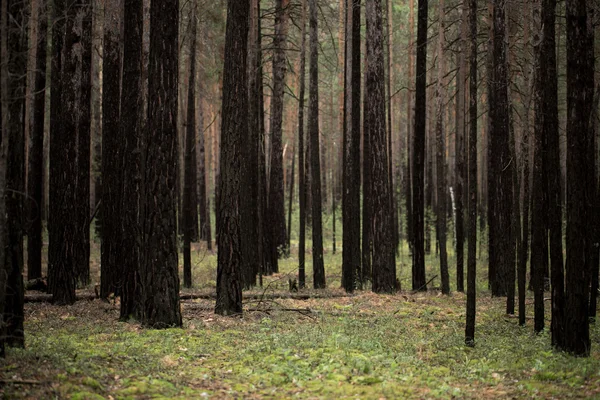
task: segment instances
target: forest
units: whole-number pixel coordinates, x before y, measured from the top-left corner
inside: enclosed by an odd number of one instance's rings
[[[0,395],[3,399],[296,398],[600,398],[600,328],[597,322],[600,269],[600,5],[597,0],[0,0]]]

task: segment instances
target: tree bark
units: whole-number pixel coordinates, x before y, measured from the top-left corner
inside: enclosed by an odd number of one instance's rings
[[[182,320],[179,299],[179,286],[176,213],[177,205],[175,192],[177,175],[177,118],[178,38],[179,0],[164,0],[160,2],[152,2],[150,9],[150,49],[148,79],[148,116],[143,158],[144,176],[142,202],[144,203],[143,236],[141,251],[142,258],[140,272],[143,307],[142,314],[142,324],[154,328],[178,327],[182,325]]]
[[[592,131],[589,125],[593,94],[593,55],[590,51],[593,47],[592,37],[588,29],[588,17],[587,2],[582,0],[568,2],[566,7],[567,27],[567,187],[566,289],[564,329],[565,327],[564,350],[579,356],[589,356],[591,347],[588,316],[589,300],[591,241],[592,230],[590,220],[592,209],[592,186],[590,181],[593,165],[590,161],[590,136]]]
[[[323,254],[322,211],[321,186],[320,154],[319,137],[319,123],[318,60],[318,19],[317,0],[309,0],[309,23],[310,45],[309,88],[309,114],[308,133],[310,140],[311,183],[312,203],[312,228],[313,272],[313,285],[315,289],[326,288]]]
[[[412,192],[413,242],[412,290],[427,290],[425,272],[424,217],[424,191],[426,116],[426,69],[428,0],[418,0],[418,9],[417,50],[416,73],[416,87],[415,120],[413,144]]]
[[[100,297],[106,299],[112,293],[118,292],[120,274],[118,267],[122,259],[121,251],[125,249],[121,245],[122,234],[121,227],[121,194],[124,188],[123,181],[123,164],[126,156],[123,152],[119,128],[121,101],[121,43],[125,43],[121,36],[122,16],[121,12],[123,5],[122,0],[106,0],[104,22],[102,110],[102,190],[101,217],[102,221],[101,234],[101,276]]]
[[[242,273],[241,269],[242,253],[241,236],[242,232],[240,212],[241,196],[240,190],[242,177],[241,170],[247,167],[241,163],[243,148],[247,140],[248,130],[247,67],[247,53],[249,2],[233,0],[228,0],[223,89],[222,122],[220,166],[219,207],[217,225],[221,227],[218,238],[217,300],[214,313],[225,315],[238,314],[242,312]]]
[[[123,85],[121,96],[121,104],[122,116],[120,123],[120,132],[124,154],[123,188],[120,207],[123,213],[122,223],[123,243],[122,251],[123,261],[123,272],[122,276],[120,320],[128,320],[131,316],[140,319],[143,311],[142,307],[140,271],[141,253],[140,245],[143,239],[140,228],[141,221],[140,217],[143,213],[141,200],[142,180],[142,158],[139,150],[143,147],[142,121],[144,102],[142,97],[143,43],[143,0],[125,0],[124,7],[124,18],[127,22],[124,27],[123,40],[124,44]]]
[[[302,0],[301,41],[300,57],[299,80],[298,132],[298,151],[299,165],[298,170],[299,182],[298,186],[299,198],[299,247],[298,251],[299,265],[299,277],[298,282],[300,290],[306,287],[305,257],[306,215],[306,172],[304,128],[305,91],[306,73],[306,27],[307,7],[306,0]]]

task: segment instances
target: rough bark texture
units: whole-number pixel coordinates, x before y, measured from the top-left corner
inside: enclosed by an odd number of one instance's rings
[[[44,184],[44,171],[43,158],[44,136],[45,97],[46,77],[46,50],[48,29],[47,28],[47,0],[38,0],[37,15],[34,21],[37,25],[37,36],[36,67],[34,89],[33,121],[30,131],[30,136],[28,154],[27,183],[27,192],[31,200],[28,207],[27,252],[27,279],[32,280],[42,277],[42,249],[43,245],[42,232],[42,211]]]
[[[242,232],[240,212],[242,169],[246,167],[241,162],[242,148],[246,143],[248,126],[247,73],[247,53],[249,1],[228,0],[227,20],[223,82],[222,124],[220,165],[219,204],[217,225],[221,227],[218,237],[217,298],[215,312],[222,315],[238,314],[242,312],[241,236]]]
[[[78,239],[76,243],[76,276],[78,287],[88,286],[90,282],[90,231],[89,227],[90,211],[90,140],[91,118],[91,78],[92,30],[92,6],[90,0],[79,0],[75,3],[77,8],[75,18],[77,32],[79,36],[79,49],[77,65],[77,74],[79,81],[77,104],[77,165],[76,169],[77,175],[76,211],[77,215],[77,233]]]
[[[123,191],[123,162],[126,157],[122,147],[122,140],[119,129],[121,98],[121,32],[123,0],[107,0],[105,4],[104,29],[103,62],[102,113],[102,180],[101,211],[102,218],[101,237],[101,277],[100,298],[106,298],[112,293],[119,293],[119,285],[121,252],[124,248],[120,245],[122,239],[121,222],[121,195]]]
[[[360,156],[360,19],[361,0],[347,0],[346,27],[347,32],[345,65],[344,104],[345,116],[344,120],[343,165],[343,238],[343,287],[348,292],[352,292],[356,286],[362,287],[361,273],[360,220]]]
[[[124,28],[124,47],[123,84],[121,102],[122,117],[120,126],[121,138],[124,142],[124,163],[122,201],[121,205],[123,216],[121,224],[123,236],[122,256],[123,274],[122,274],[120,319],[125,320],[131,317],[140,318],[142,313],[139,266],[141,260],[140,251],[140,244],[142,239],[140,227],[141,203],[141,172],[142,124],[143,100],[142,96],[143,44],[143,0],[125,0],[124,18],[127,22]]]
[[[76,58],[72,56],[74,41],[76,40],[72,27],[72,13],[68,18],[65,0],[55,0],[54,5],[54,20],[53,27],[51,87],[50,148],[49,216],[48,220],[49,234],[48,263],[48,288],[53,297],[53,302],[57,304],[71,304],[75,302],[75,265],[74,242],[76,238],[77,226],[73,206],[78,201],[75,197],[77,177],[76,172],[76,135],[75,84],[72,80],[76,69]]]
[[[383,13],[381,0],[367,0],[366,5],[367,37],[366,35],[367,63],[365,71],[366,79],[365,93],[367,104],[365,117],[369,124],[370,144],[370,151],[369,164],[364,167],[371,169],[371,181],[372,199],[371,227],[373,248],[372,269],[372,291],[377,292],[394,292],[396,275],[395,258],[395,250],[393,232],[393,214],[391,209],[390,194],[386,125],[384,48],[383,39]]]
[[[306,284],[305,258],[306,215],[306,172],[304,128],[305,87],[306,59],[306,21],[307,7],[306,0],[302,0],[301,45],[300,55],[299,84],[298,132],[298,147],[299,169],[298,173],[299,179],[299,246],[298,252],[299,264],[299,275],[298,284],[300,289],[305,288]]]
[[[425,265],[424,222],[424,208],[425,204],[424,193],[426,111],[426,65],[427,43],[427,24],[428,0],[418,0],[418,9],[417,46],[416,77],[416,89],[415,116],[413,143],[412,194],[413,241],[412,290],[426,290]]]
[[[245,153],[245,167],[243,171],[243,183],[245,196],[242,197],[243,204],[242,215],[242,227],[243,231],[242,238],[243,251],[242,268],[244,287],[248,288],[256,286],[260,267],[262,238],[259,232],[259,156],[260,128],[258,118],[258,89],[259,79],[257,62],[259,58],[258,53],[260,49],[258,45],[258,8],[253,0],[250,6],[250,22],[248,38],[248,94],[249,98],[248,109],[248,131],[247,146],[243,149]]]
[[[477,98],[477,0],[469,0],[469,20],[470,54],[469,66],[470,70],[469,89],[469,125],[468,148],[468,228],[467,293],[465,344],[473,347],[475,338],[476,296],[476,273],[477,221],[477,184],[478,180],[477,173]]]
[[[568,2],[566,7],[567,27],[567,180],[566,285],[565,314],[564,326],[565,330],[564,349],[577,356],[589,356],[591,347],[588,320],[591,242],[591,223],[590,225],[592,188],[588,178],[593,175],[589,161],[591,128],[589,124],[593,93],[593,54],[589,54],[593,45],[588,27],[588,17],[587,2],[582,0]]]
[[[550,252],[552,301],[552,320],[551,324],[552,342],[554,346],[561,348],[564,342],[564,318],[565,296],[562,223],[563,219],[563,213],[561,197],[560,139],[558,117],[558,84],[557,61],[555,42],[556,0],[543,0],[542,22],[544,27],[544,40],[543,45],[546,58],[546,83],[544,87],[545,107],[546,118],[544,122],[547,138],[548,186],[549,208]]]
[[[467,180],[465,165],[465,161],[469,155],[465,154],[466,126],[466,118],[467,112],[466,101],[467,71],[468,41],[468,7],[467,0],[463,0],[463,4],[459,10],[461,17],[461,35],[459,41],[460,48],[458,56],[458,66],[456,86],[457,88],[456,111],[456,128],[455,151],[455,187],[456,221],[455,225],[456,247],[456,290],[460,292],[464,292],[464,251],[465,229],[464,223],[465,219],[465,205],[463,200],[469,198],[465,195],[468,190],[465,184]]]
[[[444,104],[445,98],[444,93],[445,87],[444,77],[446,73],[445,68],[444,42],[445,34],[445,23],[444,0],[440,0],[439,7],[438,58],[438,77],[436,98],[437,102],[436,109],[436,147],[437,199],[436,211],[437,223],[437,237],[439,245],[440,266],[440,270],[442,289],[442,294],[450,294],[447,248],[447,232],[446,175],[446,158],[444,122]]]
[[[195,145],[196,137],[196,104],[195,100],[196,86],[196,50],[197,42],[196,38],[197,30],[197,24],[196,13],[194,4],[194,11],[189,23],[192,25],[190,36],[191,41],[190,48],[190,74],[188,84],[187,114],[186,133],[184,151],[184,177],[183,200],[183,230],[184,252],[184,286],[188,288],[192,287],[192,274],[190,242],[198,242],[198,207],[197,184],[197,170],[196,149]]]
[[[289,0],[276,0],[275,34],[273,40],[273,93],[271,103],[271,143],[269,187],[269,225],[271,232],[271,244],[276,255],[274,263],[279,255],[287,253],[286,244],[286,234],[284,202],[283,151],[282,129],[286,67],[286,50]],[[275,263],[273,272],[278,272]]]
[[[322,211],[321,186],[321,182],[319,134],[319,123],[318,60],[318,13],[316,0],[309,0],[310,63],[309,70],[309,114],[308,133],[310,140],[311,182],[312,204],[312,228],[313,272],[313,285],[315,289],[325,288],[326,284],[325,277],[323,254]]]
[[[149,99],[143,170],[144,172],[142,201],[144,202],[143,235],[141,252],[142,258],[140,272],[143,307],[141,320],[144,325],[155,328],[164,328],[182,325],[182,320],[179,299],[179,283],[177,246],[175,182],[177,177],[177,125],[178,28],[179,0],[164,0],[160,2],[152,2],[150,10],[150,43],[148,95]]]
[[[496,271],[492,283],[492,296],[506,296],[514,300],[515,284],[515,239],[513,235],[513,170],[516,164],[512,159],[510,149],[508,84],[506,53],[507,55],[505,16],[505,8],[506,0],[493,0],[493,41],[492,45],[493,69],[490,90],[494,93],[490,98],[490,136],[488,182],[489,204],[488,214],[489,226],[489,259],[490,269]]]
[[[24,2],[12,0],[7,5],[8,21],[7,25],[8,49],[8,57],[4,59],[8,64],[8,89],[6,93],[8,104],[8,122],[7,126],[8,152],[6,168],[6,211],[8,219],[0,229],[5,229],[6,246],[5,261],[5,270],[7,274],[5,305],[3,319],[3,328],[0,332],[0,340],[11,347],[24,347],[23,308],[24,297],[23,278],[23,225],[25,216],[23,199],[24,187],[24,172],[25,149],[24,126],[27,60],[27,21],[24,15],[26,11]]]
[[[8,144],[9,102],[9,84],[8,63],[0,63],[0,228],[0,266],[0,322],[3,326],[6,297],[7,272],[5,268],[6,244],[6,209],[6,171]],[[3,61],[8,59],[8,34],[7,30],[8,22],[8,0],[2,0],[0,3],[0,57]],[[5,357],[5,345],[4,340],[0,340],[0,358]]]

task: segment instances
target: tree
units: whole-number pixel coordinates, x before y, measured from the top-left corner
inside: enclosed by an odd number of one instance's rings
[[[34,88],[35,95],[34,100],[32,124],[30,128],[30,137],[28,153],[27,184],[27,192],[31,199],[28,209],[28,217],[29,223],[27,231],[27,276],[30,281],[42,277],[42,249],[43,245],[42,234],[42,212],[44,180],[43,150],[44,144],[44,129],[46,73],[46,50],[48,29],[47,28],[47,14],[48,4],[46,0],[38,0],[37,5],[35,22],[37,26],[36,61],[36,68]]]
[[[298,173],[299,177],[299,247],[298,251],[299,263],[299,277],[298,282],[300,290],[306,286],[305,260],[306,212],[306,167],[304,143],[304,114],[305,102],[306,46],[306,21],[307,7],[306,0],[302,0],[301,45],[300,56],[299,89],[298,126],[298,147],[299,169]]]
[[[469,93],[470,97],[469,106],[468,164],[468,227],[467,282],[467,296],[465,342],[467,346],[474,346],[475,334],[476,300],[476,277],[477,223],[477,209],[478,205],[477,196],[477,119],[478,115],[477,104],[477,0],[468,0],[469,14],[470,57],[469,62],[470,73],[469,82]],[[467,7],[466,0],[464,4],[465,12]]]
[[[148,117],[144,149],[145,168],[142,200],[144,204],[140,275],[143,306],[141,319],[144,325],[155,328],[164,328],[183,325],[179,301],[179,285],[176,218],[175,182],[177,177],[177,128],[178,26],[179,0],[164,0],[160,2],[152,2],[150,10],[150,54],[149,58]]]
[[[123,65],[123,85],[121,95],[121,107],[120,136],[122,141],[124,157],[123,164],[123,186],[120,206],[122,210],[123,216],[121,224],[123,236],[122,257],[123,273],[122,273],[120,318],[127,321],[131,316],[141,319],[142,311],[142,305],[140,281],[140,263],[142,259],[140,252],[140,246],[143,238],[140,227],[141,221],[140,216],[142,212],[141,201],[142,159],[139,152],[142,147],[142,124],[143,108],[142,87],[143,51],[143,0],[124,0],[124,19],[128,22],[124,24],[123,39],[124,44]]]
[[[492,69],[489,74],[491,95],[489,104],[490,132],[490,145],[488,149],[489,164],[488,175],[488,187],[489,205],[488,212],[489,234],[489,261],[490,269],[496,272],[492,280],[492,296],[507,296],[507,313],[514,314],[515,274],[515,240],[512,227],[513,219],[513,170],[515,166],[511,159],[510,144],[509,120],[508,82],[506,55],[507,51],[505,17],[505,0],[493,0],[492,43]]]
[[[323,254],[322,211],[320,157],[319,136],[319,118],[318,65],[318,13],[316,0],[309,0],[309,21],[310,43],[309,89],[309,114],[308,133],[310,141],[310,169],[311,175],[312,215],[313,285],[315,289],[326,288]]]
[[[545,56],[546,47],[542,43],[547,39],[542,31],[543,27],[540,14],[545,10],[541,4],[536,4],[533,11],[534,19],[534,25],[537,31],[534,35],[534,43],[540,43],[536,46],[535,87],[534,97],[535,103],[534,148],[532,194],[531,254],[532,286],[534,292],[535,314],[535,324],[534,328],[536,332],[541,332],[544,327],[544,275],[548,267],[548,203],[547,134],[544,121],[547,116],[547,111],[544,86],[548,85],[548,79],[546,75],[547,67]]]
[[[347,0],[346,27],[347,34],[345,53],[344,111],[343,150],[343,225],[343,287],[348,292],[353,292],[357,279],[361,282],[360,220],[360,173],[360,77],[360,13],[361,7],[360,0]]]
[[[437,236],[439,244],[440,264],[440,271],[442,286],[442,294],[450,294],[448,263],[446,245],[446,236],[447,232],[446,220],[447,216],[446,193],[446,179],[445,134],[443,126],[444,102],[444,93],[445,60],[444,53],[445,21],[444,0],[440,0],[439,7],[438,58],[439,60],[436,93],[437,106],[436,125],[436,152],[437,186],[437,207],[436,211],[437,223]]]
[[[416,96],[414,116],[415,120],[413,141],[412,196],[413,241],[412,290],[426,290],[425,265],[424,226],[424,182],[425,160],[426,104],[426,66],[427,44],[427,28],[428,0],[418,0],[418,9],[417,44],[416,77]]]
[[[248,126],[247,71],[247,53],[249,2],[233,0],[228,0],[227,20],[223,82],[222,128],[221,141],[219,199],[219,208],[217,216],[217,223],[221,228],[218,238],[217,300],[214,313],[224,315],[238,314],[242,312],[241,269],[241,235],[240,200],[241,170],[244,166],[240,163],[242,148],[246,143]]]
[[[7,58],[2,57],[3,62],[8,63],[8,81],[6,95],[8,121],[5,127],[8,150],[6,165],[5,207],[8,218],[5,225],[0,228],[4,230],[6,248],[3,273],[7,274],[4,311],[0,341],[12,347],[24,347],[24,335],[23,320],[24,316],[23,259],[23,236],[24,208],[22,193],[24,192],[24,160],[25,156],[24,121],[27,61],[27,21],[25,17],[25,4],[20,1],[9,1],[6,10],[8,20],[5,26],[7,38]]]
[[[77,173],[76,168],[76,118],[77,108],[76,95],[77,89],[72,79],[77,66],[74,45],[80,39],[73,27],[75,7],[67,8],[64,0],[55,0],[54,5],[54,15],[52,49],[51,90],[50,149],[58,149],[62,151],[50,151],[50,175],[49,190],[50,212],[48,221],[49,233],[48,264],[48,288],[56,304],[71,304],[75,302],[76,277],[75,272],[75,241],[82,239],[77,236],[77,220],[72,208],[77,201],[76,196]]]
[[[122,240],[121,221],[121,200],[124,187],[123,164],[126,157],[122,143],[124,139],[121,135],[119,124],[121,113],[121,43],[128,43],[121,37],[123,13],[123,0],[107,0],[105,4],[103,58],[102,117],[102,194],[101,213],[102,217],[101,238],[101,274],[100,297],[107,298],[111,293],[118,292],[120,273],[118,267],[122,259],[121,252],[124,248],[121,244]],[[123,54],[129,58],[131,49]],[[130,118],[134,115],[124,115],[124,118]],[[123,65],[130,68],[135,64]]]
[[[457,95],[456,104],[456,129],[455,152],[455,184],[456,222],[455,226],[456,246],[456,289],[459,293],[464,291],[464,251],[465,229],[464,225],[465,217],[464,200],[468,198],[468,189],[465,184],[467,180],[465,165],[465,160],[469,157],[465,154],[466,126],[466,117],[467,113],[466,100],[467,70],[467,57],[465,53],[468,53],[468,5],[466,0],[463,0],[463,5],[458,9],[461,16],[459,47],[456,84]]]
[[[565,335],[564,340],[564,350],[579,356],[590,356],[590,344],[588,310],[589,305],[590,259],[592,248],[592,235],[590,220],[592,209],[592,186],[589,180],[593,173],[593,163],[590,163],[590,137],[592,130],[589,125],[593,94],[593,53],[589,50],[593,49],[592,35],[588,30],[588,5],[585,0],[569,1],[566,6],[567,34],[567,198],[566,213],[567,217],[566,240],[566,290],[564,322]]]
[[[369,124],[370,146],[370,152],[369,163],[366,167],[370,169],[371,181],[372,219],[370,223],[373,236],[372,286],[373,292],[394,292],[396,275],[395,258],[395,249],[393,231],[393,215],[391,208],[390,195],[388,155],[387,149],[385,92],[385,75],[383,49],[383,13],[381,0],[367,0],[366,6],[367,34],[366,39],[367,47],[367,63],[365,71],[366,79],[365,93],[367,104],[365,117]]]
[[[283,150],[282,134],[283,108],[286,68],[286,53],[287,31],[289,11],[289,0],[276,0],[275,23],[275,33],[273,39],[273,91],[271,103],[271,154],[269,184],[269,198],[268,205],[270,217],[271,243],[273,253],[272,260],[273,272],[278,272],[277,263],[278,253],[287,254],[286,243],[286,233],[284,203]]]
[[[196,149],[195,145],[196,137],[196,103],[195,99],[196,87],[196,61],[197,31],[196,4],[192,4],[194,9],[190,22],[191,26],[190,63],[190,73],[188,85],[187,119],[184,152],[184,175],[183,204],[182,211],[184,215],[183,222],[184,278],[184,286],[188,288],[192,287],[191,246],[191,242],[198,241],[198,217],[197,172]]]
[[[0,64],[0,228],[0,266],[0,310],[0,322],[4,327],[4,314],[6,302],[6,292],[7,274],[5,261],[6,257],[6,219],[6,170],[8,146],[9,101],[9,70],[7,61]],[[0,3],[0,58],[8,61],[8,0],[2,0]],[[4,340],[0,340],[0,357],[5,357],[5,345]]]

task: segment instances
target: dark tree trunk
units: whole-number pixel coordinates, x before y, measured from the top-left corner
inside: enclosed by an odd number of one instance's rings
[[[513,233],[513,171],[515,164],[512,159],[510,149],[508,82],[506,52],[507,54],[505,16],[505,0],[493,0],[493,39],[492,43],[493,65],[493,71],[490,88],[494,95],[490,97],[490,115],[491,123],[489,157],[488,184],[489,202],[489,259],[490,269],[495,271],[495,277],[492,283],[492,296],[505,296],[514,300],[515,284],[515,239]],[[510,299],[506,305],[510,309]]]
[[[81,239],[77,241],[76,254],[76,276],[78,287],[88,286],[90,282],[90,206],[90,151],[91,107],[91,67],[92,45],[92,5],[90,0],[78,0],[76,4],[77,9],[76,20],[76,28],[80,36],[80,59],[77,66],[77,72],[80,82],[78,94],[77,147],[77,194],[77,235]]]
[[[288,256],[289,254],[289,250],[291,247],[291,241],[292,219],[292,215],[294,195],[295,173],[296,158],[296,154],[295,143],[294,145],[291,156],[292,160],[291,170],[289,176],[289,185],[288,210],[287,237],[286,247],[288,250]]]
[[[365,71],[366,82],[365,91],[365,96],[367,103],[365,118],[369,125],[370,145],[369,164],[364,167],[370,169],[372,204],[371,223],[373,249],[372,270],[372,291],[377,292],[385,292],[390,293],[395,291],[396,270],[395,265],[395,250],[393,232],[393,216],[390,199],[389,170],[387,146],[385,93],[385,79],[383,31],[383,13],[381,0],[367,0],[366,7],[367,35],[366,34],[367,63]]]
[[[44,130],[46,74],[46,48],[47,42],[46,38],[48,33],[47,24],[48,20],[46,15],[48,9],[46,0],[38,0],[37,19],[36,21],[38,34],[37,43],[36,68],[34,88],[33,121],[30,131],[28,167],[27,172],[27,193],[31,200],[27,211],[29,223],[27,231],[27,276],[28,280],[42,278],[42,249],[43,245],[42,232],[42,211],[44,184],[44,166],[43,162]]]
[[[316,0],[309,0],[310,65],[309,70],[309,114],[308,133],[310,140],[311,183],[312,203],[312,228],[313,272],[313,285],[315,289],[326,288],[323,254],[322,211],[321,186],[320,154],[319,137],[319,124],[318,61],[318,13]]]
[[[247,141],[248,145],[243,148],[245,159],[245,167],[242,172],[242,182],[245,195],[241,197],[242,203],[242,252],[243,256],[242,261],[243,287],[250,288],[256,285],[262,258],[261,249],[262,239],[259,233],[259,162],[260,127],[258,116],[258,87],[259,81],[257,60],[260,49],[258,45],[258,11],[257,4],[250,4],[250,30],[248,36],[248,95],[250,100],[248,104],[248,136]]]
[[[360,0],[346,0],[346,44],[344,96],[344,115],[343,150],[343,206],[343,287],[348,292],[352,292],[357,284],[362,287],[360,237],[360,176],[360,72],[360,16],[361,4]]]
[[[102,218],[101,237],[101,276],[100,297],[106,299],[112,293],[119,292],[119,282],[121,274],[119,268],[122,259],[121,252],[124,248],[121,244],[122,239],[121,222],[121,197],[124,189],[123,178],[123,162],[129,155],[124,154],[122,146],[122,139],[119,128],[121,99],[121,46],[122,40],[121,33],[123,0],[107,0],[105,4],[103,58],[102,117],[102,195],[101,214]]]
[[[2,62],[0,65],[0,228],[0,268],[1,272],[0,275],[0,321],[4,321],[4,314],[6,302],[6,294],[7,272],[5,268],[6,250],[6,217],[6,170],[8,146],[9,102],[8,94],[9,92],[9,73],[8,62]],[[8,1],[2,0],[0,3],[0,58],[3,60],[8,60],[8,34],[7,30],[8,22]],[[0,358],[5,358],[5,345],[4,340],[0,340]]]
[[[143,238],[139,227],[142,222],[139,217],[142,215],[141,200],[142,158],[139,150],[143,145],[142,123],[143,109],[142,87],[143,53],[143,0],[125,0],[124,18],[127,22],[124,27],[124,47],[123,84],[121,105],[122,115],[120,123],[120,135],[123,142],[124,157],[123,184],[121,205],[123,216],[121,224],[123,236],[122,257],[123,272],[122,277],[120,318],[125,321],[131,317],[141,318],[143,308],[141,296],[140,263],[142,259],[140,253],[140,244]]]
[[[437,236],[439,245],[440,265],[440,272],[442,287],[442,293],[447,295],[450,294],[450,289],[448,265],[448,259],[446,245],[447,230],[446,179],[445,134],[443,125],[444,121],[444,92],[445,60],[444,49],[445,23],[444,0],[440,0],[439,6],[438,59],[438,77],[436,98],[437,102],[436,129],[436,146],[437,200],[436,211],[437,223]]]
[[[191,248],[191,242],[198,242],[198,219],[197,170],[196,149],[195,144],[197,131],[196,126],[196,61],[197,31],[196,4],[192,4],[194,10],[190,22],[192,26],[190,36],[191,36],[190,53],[190,74],[188,84],[187,119],[186,130],[186,137],[184,160],[183,216],[184,266],[184,287],[188,288],[192,287]]]
[[[271,103],[271,151],[269,185],[269,224],[271,232],[271,245],[277,256],[274,261],[282,254],[287,254],[286,243],[286,233],[284,203],[285,199],[284,193],[283,164],[283,151],[282,130],[286,65],[286,52],[287,30],[289,11],[289,0],[276,0],[275,34],[273,40],[273,93]],[[279,272],[275,263],[273,272]]]
[[[456,290],[459,292],[464,292],[464,251],[465,229],[464,225],[465,217],[464,200],[468,198],[468,189],[465,184],[467,181],[465,166],[465,162],[468,158],[465,147],[466,121],[467,109],[466,104],[467,67],[468,45],[468,5],[465,0],[460,10],[461,20],[461,34],[459,42],[460,48],[458,56],[458,68],[456,85],[457,89],[456,112],[455,166],[455,218],[456,254]]]
[[[592,210],[592,186],[589,178],[594,175],[592,170],[593,164],[590,159],[590,137],[592,130],[589,124],[593,93],[593,55],[590,51],[593,47],[592,37],[588,29],[588,19],[587,2],[583,0],[567,2],[566,11],[567,25],[567,182],[566,291],[564,329],[565,327],[564,349],[577,356],[589,356],[591,347],[588,314],[589,303],[590,265],[592,228],[590,221]]]
[[[76,271],[74,247],[77,236],[77,225],[76,216],[72,208],[79,200],[75,198],[77,177],[76,164],[76,112],[76,89],[71,82],[76,70],[76,57],[73,57],[74,43],[77,39],[73,30],[73,7],[68,15],[65,0],[55,0],[54,5],[54,21],[53,25],[51,86],[50,149],[60,149],[60,151],[50,151],[50,177],[49,194],[50,210],[48,223],[49,231],[48,266],[48,288],[53,297],[53,302],[57,304],[71,304],[75,302]]]
[[[424,191],[426,116],[426,66],[427,44],[427,26],[428,0],[418,0],[418,9],[417,48],[416,75],[416,87],[415,120],[413,144],[412,192],[413,242],[412,289],[425,291],[427,288],[425,274],[424,211]]]
[[[243,254],[242,255],[241,198],[244,194],[240,193],[242,175],[241,170],[247,167],[241,162],[243,149],[247,142],[248,130],[247,43],[248,38],[249,2],[233,0],[228,1],[224,68],[220,167],[219,206],[217,225],[221,227],[218,239],[217,300],[214,312],[223,316],[242,313],[242,275],[241,266]]]
[[[476,266],[477,256],[476,252],[477,244],[477,178],[477,119],[478,115],[477,104],[477,0],[469,0],[470,59],[469,64],[470,71],[469,88],[470,101],[469,106],[469,126],[468,149],[468,227],[467,282],[467,294],[465,344],[469,346],[474,346],[475,334],[476,300]]]
[[[178,29],[179,0],[164,0],[160,2],[152,2],[150,12],[150,49],[148,79],[148,113],[143,171],[145,171],[142,200],[144,204],[143,231],[140,270],[142,298],[143,303],[142,324],[158,329],[182,325],[182,320],[179,299],[179,286],[176,213],[177,207],[175,192],[177,173],[177,125]]]
[[[534,314],[535,318],[534,329],[539,334],[544,328],[544,278],[545,272],[548,268],[548,219],[549,215],[548,186],[548,166],[547,157],[548,153],[547,136],[545,120],[548,112],[545,86],[549,85],[547,73],[548,64],[546,58],[547,46],[543,43],[549,39],[545,37],[541,13],[545,13],[545,7],[534,5],[534,41],[537,45],[535,49],[536,58],[535,63],[534,100],[535,117],[534,124],[534,148],[532,194],[531,252],[531,267],[532,275],[531,280],[534,293]]]
[[[549,210],[550,252],[552,303],[552,313],[551,332],[553,345],[559,348],[563,347],[565,337],[564,332],[565,291],[562,224],[563,220],[560,156],[560,141],[558,117],[558,87],[557,58],[555,44],[556,0],[543,0],[543,7],[544,47],[546,67],[545,102],[545,111],[547,116],[544,121],[547,138],[548,153],[547,158]]]
[[[6,229],[6,238],[5,269],[7,276],[3,329],[0,333],[1,341],[12,347],[24,347],[24,335],[23,320],[24,316],[23,257],[23,224],[25,215],[22,192],[24,194],[25,154],[24,125],[27,64],[27,37],[28,30],[23,28],[27,23],[25,16],[25,4],[21,1],[10,0],[7,7],[8,19],[7,27],[8,49],[8,58],[3,60],[8,63],[9,80],[7,96],[8,108],[8,122],[7,126],[8,152],[6,171],[6,210],[8,219],[1,229]]]
[[[202,84],[200,82],[197,95],[199,103],[199,122],[197,144],[196,143],[198,160],[198,192],[199,214],[199,220],[200,228],[199,232],[200,240],[207,241],[207,248],[211,250],[211,243],[212,239],[211,234],[210,211],[208,201],[207,191],[206,152],[204,118],[202,99],[203,93]]]
[[[299,245],[298,253],[299,263],[299,279],[298,283],[300,289],[305,288],[306,284],[305,259],[306,214],[306,167],[304,141],[304,114],[305,100],[306,44],[306,21],[307,7],[306,0],[302,0],[301,44],[300,57],[299,86],[298,131],[298,145],[299,169],[298,173],[299,179]]]

